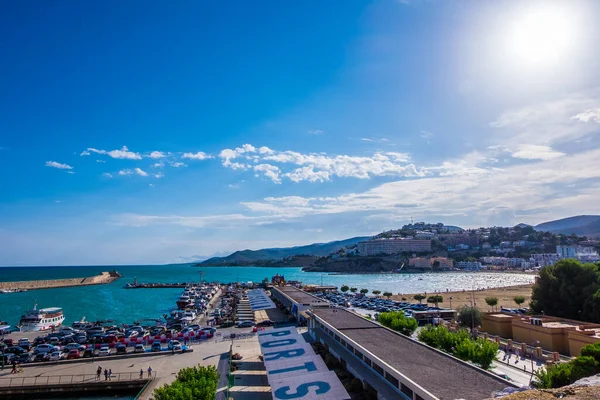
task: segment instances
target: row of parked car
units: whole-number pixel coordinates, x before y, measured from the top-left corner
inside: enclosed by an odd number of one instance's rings
[[[70,327],[63,327],[58,331],[37,337],[31,342],[28,338],[23,338],[16,341],[11,338],[7,338],[0,342],[0,350],[5,364],[15,361],[21,363],[51,361],[58,361],[64,359],[74,359],[82,357],[109,356],[113,354],[140,353],[148,351],[184,351],[188,349],[177,338],[180,332],[159,327],[149,329],[139,326],[133,326],[126,329],[115,327],[92,326],[85,329],[77,329]],[[203,328],[198,325],[190,325],[184,329],[183,333],[194,331],[199,336],[209,338],[214,335],[216,328],[212,327]],[[122,344],[121,339],[139,338],[143,338],[148,345],[134,341]],[[159,335],[162,339],[156,339]],[[156,335],[150,336],[153,332]],[[131,347],[131,352],[127,349]]]
[[[326,300],[337,306],[344,307],[351,307],[380,312],[400,311],[405,313],[406,316],[412,316],[412,311],[418,311],[439,310],[439,307],[431,306],[424,304],[390,300],[378,297],[369,297],[359,294],[346,293],[333,291],[326,293],[320,292],[316,293],[317,296]]]

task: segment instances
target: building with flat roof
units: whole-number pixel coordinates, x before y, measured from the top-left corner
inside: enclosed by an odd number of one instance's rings
[[[351,374],[362,381],[364,386],[377,392],[378,399],[429,400],[454,399],[477,400],[490,397],[491,393],[514,385],[492,374],[409,338],[346,310],[333,308],[310,310],[309,333],[315,340],[327,346],[329,352],[338,359]]]
[[[482,331],[490,334],[521,343],[538,346],[544,350],[558,353],[569,356],[578,356],[585,345],[600,342],[600,324],[594,324],[578,321],[545,316],[539,317],[524,317],[513,314],[495,312],[495,313],[482,313]]]
[[[320,308],[325,307],[327,308],[331,306],[329,302],[291,285],[285,285],[271,288],[271,296],[282,304],[300,322],[304,319],[302,313],[310,308]]]
[[[382,238],[380,239],[374,239],[358,243],[357,247],[360,255],[366,256],[370,256],[382,254],[395,254],[407,252],[432,252],[431,244],[431,240],[406,239],[400,238],[394,238],[388,239]]]

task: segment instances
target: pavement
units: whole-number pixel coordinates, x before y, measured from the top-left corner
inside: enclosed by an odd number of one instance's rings
[[[545,364],[539,361],[533,361],[530,359],[522,357],[518,357],[513,354],[509,356],[502,350],[498,350],[497,360],[492,363],[491,372],[502,375],[506,375],[515,383],[521,386],[529,386],[532,378],[532,370],[536,371],[545,367]]]

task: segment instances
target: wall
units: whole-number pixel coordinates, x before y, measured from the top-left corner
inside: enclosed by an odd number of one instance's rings
[[[495,336],[499,336],[503,338],[512,339],[513,337],[512,321],[514,318],[505,314],[497,313],[482,313],[482,326],[481,331],[486,332],[490,334]]]
[[[87,278],[75,278],[65,279],[49,280],[27,281],[4,282],[0,282],[0,289],[30,289],[53,288],[73,286],[90,285],[110,283],[117,278],[111,276],[108,272],[102,272],[100,275]]]

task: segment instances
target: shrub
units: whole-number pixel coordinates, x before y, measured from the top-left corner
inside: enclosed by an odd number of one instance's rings
[[[409,318],[405,316],[403,312],[394,311],[392,312],[384,312],[379,314],[377,320],[379,323],[404,335],[409,336],[417,329],[418,325],[417,321],[413,318]]]
[[[482,323],[481,312],[477,308],[473,307],[464,306],[459,309],[459,313],[457,319],[458,323],[463,326],[470,327],[479,327]]]
[[[216,394],[219,378],[218,370],[213,366],[198,366],[200,367],[185,368],[179,371],[174,382],[163,386],[154,390],[153,397],[156,400],[177,400],[184,399],[213,400],[216,398]]]

